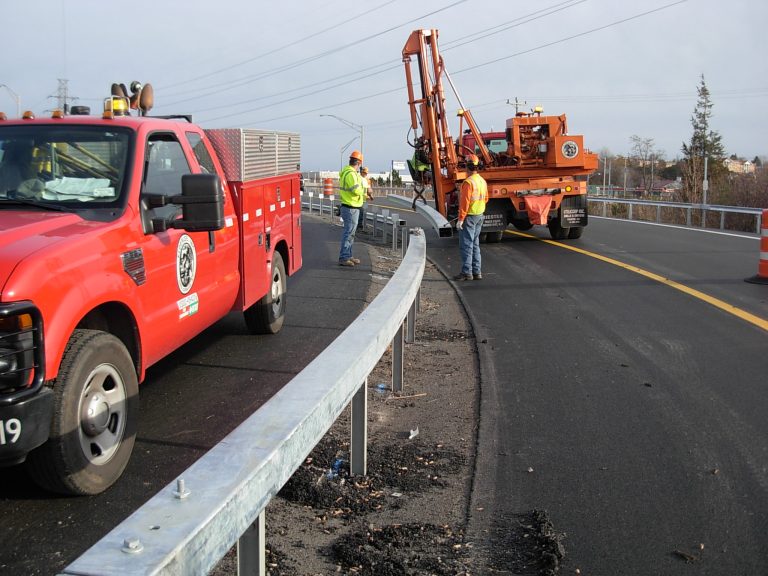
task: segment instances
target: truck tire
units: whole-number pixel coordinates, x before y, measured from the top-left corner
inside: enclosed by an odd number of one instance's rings
[[[486,243],[497,243],[501,242],[504,234],[503,229],[498,231],[487,232]]]
[[[275,250],[272,258],[271,277],[269,289],[261,299],[245,310],[244,315],[247,327],[252,334],[275,334],[279,332],[284,322],[286,309],[286,276],[284,263],[281,254]]]
[[[584,227],[571,227],[569,230],[568,235],[568,239],[577,239],[581,237],[583,233],[584,229]]]
[[[113,335],[98,330],[76,330],[68,342],[53,389],[55,406],[49,439],[45,444],[30,454],[28,460],[28,469],[34,481],[42,487],[54,492],[77,495],[92,495],[101,493],[118,480],[129,461],[135,441],[138,418],[138,379],[132,358],[123,343]]]
[[[557,240],[562,240],[567,238],[569,232],[569,228],[565,228],[561,226],[559,222],[559,218],[555,218],[548,221],[548,228],[550,232],[552,239]]]

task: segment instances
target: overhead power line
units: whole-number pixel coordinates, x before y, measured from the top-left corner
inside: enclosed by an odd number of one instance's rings
[[[194,82],[217,75],[259,60],[283,50],[324,34],[342,26],[346,26],[351,21],[357,20],[393,3],[398,0],[388,0],[388,1],[378,5],[359,14],[346,19],[336,24],[323,29],[302,38],[295,40],[266,52],[261,53],[256,56],[229,66],[186,80],[165,86],[158,87],[158,91]]]
[[[362,76],[356,70],[333,78],[282,91],[275,94],[253,98],[224,106],[233,107],[271,98],[280,98],[277,102],[239,112],[217,117],[212,120],[230,117],[236,115],[252,112],[310,96],[336,88],[398,68],[402,66],[402,61],[387,60],[389,61],[376,65],[367,67],[370,71],[383,66],[388,66],[376,72],[370,72]],[[587,0],[568,0],[563,2],[479,31],[447,43],[448,48],[442,48],[443,52],[462,46],[468,43],[485,39],[492,35],[561,11],[586,1]],[[306,89],[310,92],[301,96],[285,99],[286,94]],[[350,79],[321,89],[317,88],[318,84],[322,84],[342,79],[347,78]],[[202,109],[192,110],[192,113],[204,112],[213,109],[221,110],[223,106],[219,106]],[[211,95],[219,91],[217,90],[201,96]],[[477,37],[472,40],[466,40],[474,36]],[[170,105],[180,103],[178,101]]]
[[[279,73],[294,69],[303,65],[356,46],[362,43],[366,42],[424,18],[426,18],[454,7],[459,4],[466,2],[468,0],[458,0],[446,6],[396,25],[373,34],[369,34],[364,37],[354,41],[276,68],[250,76],[237,83],[231,83],[224,87],[218,86],[211,92],[202,96],[229,91]],[[176,104],[200,97],[200,96],[186,98],[172,103]]]
[[[678,1],[670,3],[654,9],[598,27],[554,41],[526,50],[477,64],[473,64],[473,66],[453,72],[456,74],[467,71],[490,65],[544,48],[559,44],[573,39],[581,37],[633,20],[661,11],[686,2],[688,0],[678,0]]]
[[[688,0],[679,0],[660,7],[640,13],[579,33],[575,34],[515,53],[483,62],[475,63],[471,66],[452,73],[454,76],[463,73],[539,50],[577,38],[585,36],[667,9],[686,2]],[[334,102],[333,107],[354,103],[405,90],[407,88],[403,85],[397,88],[351,99],[341,102]],[[326,110],[330,107],[326,105],[321,107],[290,114],[282,115],[249,123],[248,125],[260,124],[301,116],[322,110]],[[209,121],[217,120],[249,113],[248,111],[215,117]]]

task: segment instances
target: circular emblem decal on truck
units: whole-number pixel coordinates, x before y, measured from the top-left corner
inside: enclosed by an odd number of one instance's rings
[[[194,243],[192,239],[185,234],[180,237],[177,249],[177,256],[176,271],[178,288],[182,294],[187,294],[191,288],[195,279],[196,269],[196,253]]]
[[[578,155],[579,151],[579,147],[577,143],[571,140],[567,140],[562,144],[561,151],[563,156],[568,159],[572,159]]]

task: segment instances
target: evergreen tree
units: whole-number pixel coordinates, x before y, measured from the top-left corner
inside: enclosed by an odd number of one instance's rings
[[[707,158],[707,177],[709,181],[723,174],[726,170],[723,163],[725,156],[720,134],[710,128],[713,104],[702,73],[700,84],[697,89],[698,97],[691,120],[693,132],[689,143],[682,143],[682,149],[684,160],[683,176],[685,195],[684,201],[693,202],[701,202],[703,198],[704,158]]]

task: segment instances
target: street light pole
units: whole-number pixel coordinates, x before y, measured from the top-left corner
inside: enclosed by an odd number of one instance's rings
[[[5,88],[14,99],[16,103],[17,113],[17,118],[20,118],[21,116],[20,98],[10,87],[5,84],[0,84],[0,88],[1,87]]]
[[[364,130],[363,126],[347,120],[336,115],[332,114],[321,114],[320,117],[333,117],[347,126],[358,131],[359,131],[360,145],[360,149],[361,153],[364,153],[363,146]]]
[[[355,137],[345,144],[340,150],[340,172],[342,168],[343,170],[344,165],[343,160],[343,154],[349,147],[358,137],[356,135]]]

